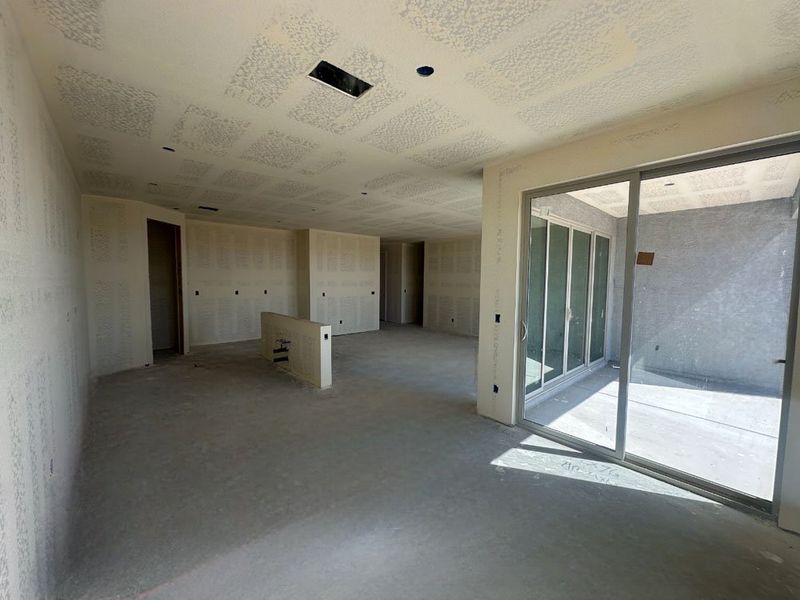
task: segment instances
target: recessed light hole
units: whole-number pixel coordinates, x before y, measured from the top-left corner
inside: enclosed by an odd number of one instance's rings
[[[428,65],[423,65],[416,69],[417,74],[422,77],[427,77],[431,76],[434,72],[434,68]]]

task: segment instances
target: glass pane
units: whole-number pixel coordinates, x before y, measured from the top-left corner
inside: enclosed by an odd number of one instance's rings
[[[563,366],[565,343],[567,274],[569,243],[569,228],[551,223],[548,258],[546,323],[545,328],[545,359],[544,376],[545,382],[549,381],[563,373]]]
[[[642,182],[638,251],[652,253],[652,260],[636,265],[627,450],[636,455],[759,498],[772,499],[779,433],[784,367],[779,361],[785,358],[797,220],[796,191],[800,177],[800,155],[796,154],[702,170]]]
[[[543,263],[542,236],[537,237],[537,250],[532,250],[531,259],[536,255],[537,266],[531,265],[529,299],[546,297],[544,336],[546,342],[544,384],[529,389],[524,401],[524,419],[606,448],[615,448],[622,303],[626,223],[629,183],[623,182],[567,193],[531,199],[532,221],[538,228],[551,217],[549,250],[551,255]],[[533,371],[540,377],[537,348],[541,338],[531,339],[540,332],[538,316],[542,307],[529,307],[529,365],[536,360]],[[590,366],[585,364],[586,330],[587,313],[592,315],[592,330],[596,340],[590,343],[599,360]],[[568,300],[572,311],[567,349],[564,339]],[[598,257],[591,257],[592,249],[585,232],[595,233]],[[559,218],[574,224],[572,247],[569,240],[569,227],[556,224]],[[594,259],[598,273],[590,283],[588,269]],[[563,373],[565,350],[571,371],[564,377],[556,377]],[[586,302],[588,288],[600,304]],[[568,271],[571,276],[569,295],[566,281]],[[547,263],[548,273],[541,272]],[[602,339],[606,330],[608,339]]]
[[[605,335],[608,277],[609,265],[610,239],[597,235],[595,243],[595,261],[593,287],[592,314],[590,353],[590,361],[593,362],[603,357],[605,352]]]
[[[578,230],[573,230],[570,289],[569,333],[568,340],[567,369],[569,371],[585,363],[585,353],[589,287],[589,279],[591,240],[591,234]]]
[[[528,330],[526,349],[526,392],[530,392],[540,387],[542,383],[542,359],[544,324],[545,272],[547,244],[547,221],[532,215],[531,219],[530,242],[527,326]]]

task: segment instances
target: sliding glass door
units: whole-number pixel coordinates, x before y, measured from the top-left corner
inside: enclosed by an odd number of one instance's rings
[[[597,187],[566,186],[527,196],[524,217],[529,227],[525,247],[521,302],[525,308],[521,368],[524,373],[520,407],[522,422],[558,441],[656,471],[677,481],[758,506],[771,506],[788,395],[784,377],[794,344],[798,291],[795,279],[798,212],[800,204],[800,144],[699,162],[638,172]]]
[[[616,228],[615,220],[598,209],[587,210],[578,199],[579,194],[598,195],[613,198],[626,210],[627,181],[621,184],[532,199],[530,209],[527,281],[527,338],[525,342],[525,385],[524,418],[560,433],[611,449],[615,447],[617,411],[616,389],[618,351],[608,345],[606,316],[611,294],[612,243]]]

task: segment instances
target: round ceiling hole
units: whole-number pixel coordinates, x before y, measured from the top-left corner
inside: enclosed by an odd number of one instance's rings
[[[664,187],[670,187],[675,185],[675,183],[673,182],[666,182],[664,185]]]
[[[427,77],[431,76],[434,72],[434,68],[428,65],[423,65],[416,69],[417,74],[422,77]]]
[[[366,196],[367,194],[367,192],[361,192],[361,195]]]
[[[171,147],[167,146],[163,146],[162,149],[169,152],[175,152],[175,149]]]

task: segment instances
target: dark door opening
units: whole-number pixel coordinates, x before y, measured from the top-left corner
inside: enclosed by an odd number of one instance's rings
[[[148,219],[147,224],[152,345],[154,360],[158,356],[183,353],[183,321],[181,292],[180,227],[169,223]]]
[[[380,250],[380,290],[379,321],[386,321],[387,314],[387,278],[388,258],[388,254],[386,250]]]

